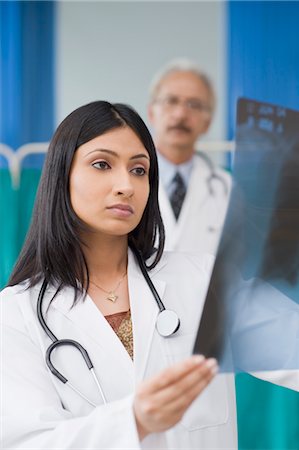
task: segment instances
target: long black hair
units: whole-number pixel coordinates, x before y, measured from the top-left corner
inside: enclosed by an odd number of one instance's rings
[[[80,239],[80,231],[85,230],[86,226],[76,215],[70,202],[69,179],[71,166],[76,149],[88,141],[113,129],[124,127],[130,127],[137,135],[148,152],[150,159],[149,181],[150,187],[149,198],[139,225],[128,236],[129,245],[139,252],[145,262],[152,256],[151,264],[147,268],[152,269],[160,260],[164,246],[164,229],[158,203],[158,167],[155,147],[151,136],[144,122],[134,109],[127,105],[121,104],[111,104],[105,101],[96,101],[78,108],[65,118],[56,131],[50,143],[38,190],[31,224],[23,248],[9,280],[8,285],[14,285],[29,279],[29,286],[34,286],[43,279],[58,286],[58,290],[68,285],[75,289],[75,301],[78,296],[78,292],[82,292],[89,287],[89,272],[82,249],[83,244]]]

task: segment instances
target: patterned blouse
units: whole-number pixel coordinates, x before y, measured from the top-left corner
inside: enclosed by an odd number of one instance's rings
[[[131,312],[129,309],[128,311],[122,312],[117,313],[105,316],[106,319],[122,343],[133,361],[133,336],[131,316]]]

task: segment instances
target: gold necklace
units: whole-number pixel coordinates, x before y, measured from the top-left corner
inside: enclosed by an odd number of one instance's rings
[[[95,281],[90,280],[90,283],[97,287],[97,288],[101,290],[107,294],[106,300],[110,301],[114,303],[118,298],[118,296],[116,293],[116,292],[120,285],[123,280],[127,274],[127,272],[124,273],[124,274],[118,282],[115,288],[109,291],[106,290],[94,282]]]

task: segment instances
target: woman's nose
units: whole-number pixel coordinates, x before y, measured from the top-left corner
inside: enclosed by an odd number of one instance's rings
[[[117,180],[114,186],[114,195],[117,196],[123,196],[127,198],[129,198],[133,195],[134,191],[134,189],[130,178],[130,174],[128,173],[124,173],[126,174],[119,174],[117,178]]]

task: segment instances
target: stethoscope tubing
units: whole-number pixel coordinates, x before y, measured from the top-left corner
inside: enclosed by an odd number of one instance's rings
[[[45,358],[47,366],[52,374],[57,378],[64,384],[67,385],[82,398],[86,400],[90,404],[94,407],[98,406],[89,399],[80,391],[63,375],[56,368],[52,362],[51,356],[53,351],[59,347],[66,346],[73,346],[82,356],[88,369],[92,375],[101,395],[104,404],[108,403],[105,396],[98,379],[95,373],[93,365],[90,357],[87,351],[79,342],[69,339],[59,339],[55,336],[46,323],[43,315],[42,308],[42,301],[46,291],[48,283],[46,279],[42,283],[37,302],[37,313],[38,319],[43,329],[48,336],[52,340],[52,344],[47,348]]]
[[[223,187],[223,191],[225,196],[228,196],[229,192],[229,188],[227,183],[225,179],[220,175],[217,173],[215,167],[213,163],[207,155],[201,151],[196,152],[196,154],[205,162],[208,167],[210,174],[208,178],[207,177],[207,182],[209,194],[213,196],[215,193],[212,185],[213,181],[214,180],[212,179],[217,180],[221,183]]]
[[[148,274],[146,266],[142,257],[142,256],[138,250],[134,249],[134,253],[137,259],[139,266],[144,277],[154,297],[160,312],[162,312],[166,309],[154,285],[151,279]]]
[[[88,369],[92,375],[102,398],[103,403],[106,404],[107,402],[99,381],[94,370],[93,364],[87,350],[77,341],[70,339],[58,339],[48,326],[43,315],[42,307],[43,299],[47,289],[48,281],[44,278],[37,300],[37,316],[40,324],[44,331],[52,342],[49,346],[46,351],[45,359],[47,366],[52,374],[64,384],[69,386],[76,393],[94,407],[97,405],[89,399],[71,383],[69,381],[63,374],[57,370],[52,361],[52,355],[53,351],[58,349],[58,347],[71,346],[75,348],[82,356]],[[156,322],[156,328],[159,334],[164,337],[168,337],[174,334],[179,329],[180,321],[177,315],[174,311],[166,309],[156,289],[147,272],[147,268],[139,251],[133,247],[132,249],[137,259],[141,271],[153,295],[159,310],[158,316]]]

